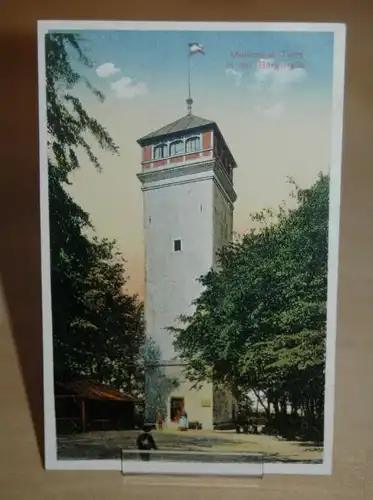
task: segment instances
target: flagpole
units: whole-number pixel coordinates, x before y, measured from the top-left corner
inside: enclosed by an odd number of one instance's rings
[[[186,101],[187,105],[188,115],[191,115],[192,113],[192,108],[193,100],[191,96],[191,69],[190,64],[191,58],[190,45],[188,45],[188,97]]]
[[[191,61],[190,48],[188,44],[188,98],[191,99],[191,83],[190,66],[190,59]]]

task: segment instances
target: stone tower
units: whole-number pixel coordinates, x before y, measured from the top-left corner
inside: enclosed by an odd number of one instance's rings
[[[236,197],[233,185],[233,173],[236,163],[216,123],[194,115],[190,112],[185,116],[143,137],[137,141],[142,149],[142,171],[137,175],[142,184],[144,212],[145,252],[145,315],[146,333],[158,346],[161,360],[167,367],[167,373],[178,381],[178,385],[166,397],[164,420],[166,425],[177,425],[178,417],[183,408],[187,412],[189,421],[199,422],[206,429],[232,419],[232,403],[230,396],[208,382],[199,390],[193,389],[183,374],[183,370],[173,346],[173,337],[166,329],[170,326],[177,326],[177,319],[181,314],[186,315],[193,313],[192,301],[201,294],[201,286],[196,279],[217,265],[216,254],[221,246],[231,241],[233,228],[233,207]]]

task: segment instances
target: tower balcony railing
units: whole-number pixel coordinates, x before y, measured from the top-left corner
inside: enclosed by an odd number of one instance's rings
[[[175,166],[176,164],[187,163],[194,161],[197,159],[207,159],[212,157],[212,148],[205,149],[200,149],[195,151],[187,152],[181,152],[177,154],[160,158],[154,158],[150,160],[142,162],[143,171],[152,168],[170,166],[170,165]]]

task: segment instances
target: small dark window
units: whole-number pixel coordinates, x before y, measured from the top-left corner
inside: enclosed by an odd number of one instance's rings
[[[181,240],[179,239],[175,240],[174,241],[174,251],[177,252],[181,251]]]

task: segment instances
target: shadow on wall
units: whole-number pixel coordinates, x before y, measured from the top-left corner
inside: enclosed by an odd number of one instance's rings
[[[2,108],[2,117],[7,126],[2,128],[2,180],[0,184],[0,225],[1,229],[0,260],[0,275],[9,316],[31,414],[40,455],[42,462],[44,453],[43,388],[42,361],[42,337],[40,267],[40,242],[38,149],[37,60],[35,25],[30,31],[31,35],[22,35],[19,31],[13,35],[8,34],[1,37],[2,57],[9,71],[3,81],[3,94],[12,97],[4,101]]]

